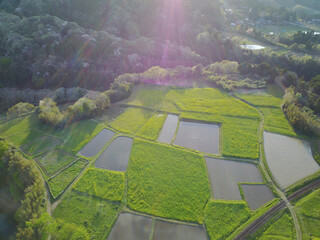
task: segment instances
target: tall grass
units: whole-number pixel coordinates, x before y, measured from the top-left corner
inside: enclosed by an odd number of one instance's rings
[[[181,150],[172,147],[135,139],[132,149],[128,170],[128,205],[131,209],[157,216],[185,221],[202,223],[203,213],[204,207],[210,196],[209,182],[207,176],[204,159],[199,155]]]

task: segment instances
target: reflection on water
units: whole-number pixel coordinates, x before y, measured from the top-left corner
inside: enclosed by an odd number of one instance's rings
[[[240,44],[241,48],[245,49],[254,50],[260,50],[266,48],[260,45],[241,45]]]

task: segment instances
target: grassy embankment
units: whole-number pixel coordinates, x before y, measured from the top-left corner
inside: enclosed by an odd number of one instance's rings
[[[257,108],[261,111],[265,118],[264,129],[269,132],[277,133],[290,136],[296,137],[297,135],[289,123],[284,114],[281,107],[282,99],[270,95],[266,93],[261,93],[257,94],[246,94],[248,95],[240,94],[236,96]]]
[[[294,207],[300,224],[303,239],[320,239],[320,204],[320,189],[318,189],[305,197],[297,201]]]

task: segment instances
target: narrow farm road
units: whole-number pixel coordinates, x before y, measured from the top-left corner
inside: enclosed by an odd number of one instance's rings
[[[296,236],[297,240],[302,240],[302,236],[300,226],[295,212],[294,209],[287,198],[282,190],[278,188],[278,187],[274,182],[269,173],[265,164],[263,156],[264,152],[264,144],[263,135],[264,123],[265,121],[263,113],[261,111],[250,104],[234,96],[235,97],[241,101],[251,106],[256,109],[259,113],[261,118],[259,129],[259,148],[260,152],[259,159],[260,165],[263,171],[267,181],[270,183],[279,195],[280,197],[285,203],[291,214],[293,219],[296,232]]]

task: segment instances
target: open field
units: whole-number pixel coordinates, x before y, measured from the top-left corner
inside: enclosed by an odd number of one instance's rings
[[[153,218],[141,216],[129,213],[121,213],[112,229],[112,230],[108,238],[108,240],[118,240],[122,239],[139,240],[149,240],[150,238],[151,231]]]
[[[217,125],[200,123],[185,121],[180,121],[178,131],[175,139],[174,144],[188,148],[194,149],[203,152],[214,154],[219,154],[219,126]]]
[[[313,157],[309,143],[303,140],[298,139],[280,135],[264,132],[264,145],[266,157],[267,162],[270,169],[275,178],[282,188],[285,188],[298,181],[320,170],[320,168],[313,158]]]
[[[293,221],[290,214],[288,210],[285,210],[278,214],[274,217],[255,233],[247,238],[249,240],[280,240],[278,239],[285,240],[289,240],[296,239],[295,229]]]
[[[250,208],[250,209],[255,210],[262,206],[266,203],[274,199],[274,197],[268,186],[267,186],[263,184],[241,184],[241,187],[243,191],[245,199]]]
[[[80,159],[77,161],[69,167],[64,170],[54,177],[49,180],[48,183],[49,186],[52,194],[55,199],[62,191],[64,191],[67,186],[74,180],[87,164],[88,162],[85,160]]]
[[[43,136],[39,138],[38,138],[31,142],[20,147],[24,153],[25,152],[27,154],[32,156],[40,154],[53,149],[62,144],[63,142],[63,140],[61,139],[49,136]]]
[[[224,240],[242,224],[248,220],[251,216],[249,208],[246,206],[245,202],[238,202],[218,201],[214,201],[210,200],[205,209],[204,220],[208,234],[211,240]]]
[[[205,231],[202,226],[192,226],[174,223],[171,223],[159,220],[155,220],[155,227],[154,231],[153,240],[173,239],[178,240],[207,240],[206,232]]]
[[[165,122],[163,126],[160,134],[158,140],[160,142],[166,143],[170,144],[172,141],[178,125],[179,119],[177,115],[168,114]]]
[[[128,205],[131,209],[157,216],[185,221],[202,223],[203,210],[206,203],[210,196],[210,190],[205,167],[205,163],[202,157],[196,154],[177,149],[172,147],[139,140],[135,140],[132,149],[128,171]]]
[[[51,176],[58,171],[64,167],[65,167],[73,162],[76,158],[77,157],[66,152],[59,150],[53,150],[37,157],[35,160],[41,165],[45,172],[47,176]]]
[[[128,99],[126,99],[120,102],[120,104],[124,104],[136,106],[149,108],[152,109],[158,109],[160,106],[164,98],[168,88],[169,87],[157,85],[152,85],[140,84],[135,86],[134,86],[131,94]]]
[[[302,232],[303,238],[304,239],[310,239],[310,236],[312,236],[312,239],[319,239],[320,237],[320,227],[319,229],[320,223],[320,189],[318,189],[307,196],[301,199],[296,203],[295,208],[296,213],[298,217]]]
[[[165,97],[161,110],[173,113],[180,114],[182,118],[198,120],[202,121],[222,124],[221,128],[222,154],[228,156],[256,159],[259,157],[258,138],[258,131],[260,120],[260,116],[257,110],[252,107],[233,97],[216,89],[203,88],[205,89],[171,89]]]
[[[114,201],[122,201],[124,193],[125,185],[125,177],[123,173],[111,172],[111,171],[94,168],[89,168],[82,176],[79,181],[75,184],[74,188],[75,190],[89,194],[93,196],[99,197],[103,199]]]
[[[259,172],[257,167],[253,164],[248,163],[225,160],[209,158],[207,156],[206,161],[213,191],[213,195],[215,199],[236,200],[242,200],[241,195],[239,189],[238,183],[244,182],[261,183],[262,179]]]
[[[264,129],[267,131],[293,136],[297,135],[289,123],[281,108],[282,100],[281,98],[275,97],[266,93],[258,93],[256,94],[248,94],[246,95],[242,94],[238,94],[237,96],[252,105],[259,109],[263,114],[265,118]]]
[[[113,140],[113,141],[107,148],[99,157],[95,163],[95,167],[103,169],[107,169],[115,171],[126,171],[128,164],[130,154],[133,141],[133,139],[132,138],[120,136]]]
[[[106,239],[109,232],[110,231],[116,216],[120,208],[120,203],[107,201],[100,198],[94,197],[86,194],[75,192],[77,191],[71,191],[65,196],[60,204],[56,208],[53,213],[53,215],[55,218],[64,220],[66,222],[81,225],[86,229],[90,236],[90,239]]]
[[[105,126],[93,120],[84,120],[75,122],[60,129],[55,128],[45,125],[38,119],[37,114],[30,114],[30,115],[13,120],[0,125],[0,135],[6,138],[15,145],[18,146],[23,145],[32,141],[39,137],[44,135],[48,135],[63,139],[64,141],[60,148],[72,152],[76,153],[87,143],[105,127]]]
[[[126,133],[136,133],[148,120],[152,115],[154,113],[151,111],[140,108],[128,107],[122,114],[117,117],[113,123],[111,123],[111,127],[119,131]]]
[[[137,133],[137,136],[150,140],[156,140],[164,123],[166,119],[166,115],[161,113],[155,113],[147,122]]]
[[[86,145],[80,150],[78,154],[87,157],[92,157],[99,153],[101,150],[112,137],[113,137],[114,133],[114,132],[108,129],[104,129],[98,134]]]

